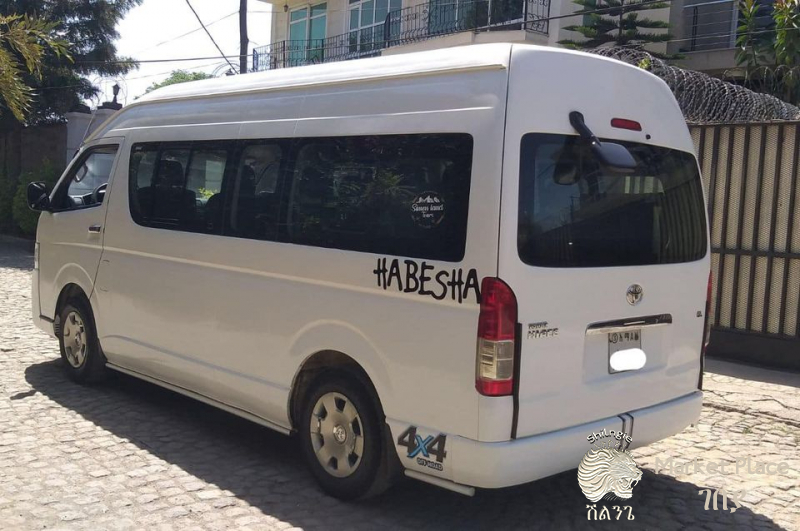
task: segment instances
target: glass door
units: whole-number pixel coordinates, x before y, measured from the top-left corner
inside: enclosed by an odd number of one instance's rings
[[[289,32],[289,66],[294,66],[324,62],[324,48],[326,32],[326,17],[327,3],[322,3],[297,9],[290,11]]]
[[[402,0],[349,0],[349,41],[351,53],[366,53],[379,50],[384,47],[384,25],[388,15],[402,8]]]

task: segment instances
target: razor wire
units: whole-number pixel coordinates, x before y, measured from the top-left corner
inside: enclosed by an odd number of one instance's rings
[[[671,65],[640,48],[616,46],[591,49],[588,52],[615,59],[643,68],[665,81],[673,93],[687,122],[692,123],[714,123],[751,122],[781,120],[800,120],[800,108],[785,102],[771,95],[756,92],[730,82],[725,81],[700,72],[679,68]]]

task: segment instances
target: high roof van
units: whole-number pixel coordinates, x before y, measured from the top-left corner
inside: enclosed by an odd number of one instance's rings
[[[709,250],[702,184],[688,128],[667,84],[641,68],[583,53],[527,45],[490,44],[295,68],[168,86],[144,96],[116,113],[87,140],[52,191],[35,182],[29,189],[29,206],[40,211],[33,285],[33,317],[38,326],[58,339],[67,375],[78,382],[96,382],[110,369],[152,382],[297,438],[309,468],[326,492],[347,500],[377,492],[399,473],[464,493],[525,483],[577,467],[592,432],[625,432],[630,449],[673,435],[698,420],[702,399],[702,349],[709,269]]]

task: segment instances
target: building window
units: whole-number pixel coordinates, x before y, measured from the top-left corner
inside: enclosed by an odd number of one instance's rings
[[[327,2],[304,7],[290,11],[289,22],[289,66],[293,66],[323,61],[324,46],[326,34],[326,18]]]
[[[363,53],[382,49],[384,40],[384,24],[389,13],[399,11],[402,7],[402,0],[349,0],[349,37],[350,51],[356,53]]]

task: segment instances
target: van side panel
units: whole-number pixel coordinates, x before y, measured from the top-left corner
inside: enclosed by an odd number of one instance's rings
[[[352,357],[369,373],[388,419],[474,439],[481,433],[477,416],[479,397],[474,387],[476,325],[479,305],[473,289],[464,300],[449,295],[440,301],[417,290],[401,291],[382,282],[379,264],[397,259],[406,276],[406,258],[142,227],[132,222],[126,186],[116,186],[111,200],[101,276],[107,284],[104,294],[112,316],[99,332],[110,362],[182,386],[289,428],[288,404],[289,390],[304,359],[321,350],[337,350]],[[250,94],[237,97],[238,105],[253,109],[282,107],[278,116],[294,116],[297,120],[261,119],[261,110],[254,111],[252,120],[243,123],[169,126],[173,110],[218,121],[231,104],[227,98],[170,103],[143,106],[137,111],[147,116],[145,129],[128,120],[125,130],[130,145],[141,142],[234,138],[275,138],[428,133],[469,133],[473,139],[472,173],[465,258],[457,263],[420,259],[410,261],[464,280],[471,270],[479,278],[496,275],[502,140],[507,74],[506,69],[480,71],[307,89],[282,93]],[[127,182],[128,150],[118,177]],[[405,466],[418,466],[400,450]],[[164,126],[155,127],[155,114],[162,114]]]

